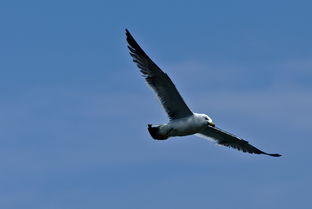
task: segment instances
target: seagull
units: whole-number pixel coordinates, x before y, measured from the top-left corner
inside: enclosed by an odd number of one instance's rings
[[[264,152],[253,146],[246,141],[232,134],[226,132],[216,127],[211,118],[207,115],[192,112],[183,99],[174,84],[166,73],[161,70],[149,57],[138,44],[127,29],[125,31],[129,50],[134,62],[136,63],[147,83],[154,91],[158,97],[169,118],[169,122],[165,124],[157,125],[148,124],[148,130],[153,139],[158,140],[165,140],[171,137],[192,135],[194,134],[203,137],[215,140],[217,144],[233,148],[245,152],[253,154],[262,154],[277,157],[282,156],[279,154],[271,154]]]

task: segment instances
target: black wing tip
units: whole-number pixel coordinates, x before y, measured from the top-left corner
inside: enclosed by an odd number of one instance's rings
[[[133,37],[127,28],[125,30],[126,37],[129,44],[132,45],[130,43],[134,41],[134,38]]]
[[[131,34],[128,30],[127,28],[125,29],[126,39],[128,43],[128,47],[129,49],[132,48],[136,50],[138,50],[139,47],[135,40]]]
[[[277,157],[281,157],[283,155],[279,154],[270,154],[270,156]]]
[[[139,45],[131,34],[128,30],[129,29],[125,29],[126,39],[126,41],[128,42],[128,46],[129,50],[133,53],[132,55],[131,53],[129,54],[136,59],[138,58],[133,56],[134,53],[134,55],[135,55],[142,58],[150,60],[152,62],[148,56]]]
[[[279,154],[272,154],[264,153],[264,154],[274,157],[279,157],[283,155]]]
[[[128,29],[126,28],[125,27],[125,32],[126,36],[127,36],[131,35]]]

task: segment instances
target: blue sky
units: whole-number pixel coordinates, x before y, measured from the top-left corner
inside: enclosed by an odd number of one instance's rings
[[[280,209],[310,208],[311,180],[312,171],[310,167],[312,87],[312,52],[311,3],[307,1],[150,1],[129,1],[1,1],[0,6],[0,128],[0,208],[64,209],[107,208],[121,209],[138,208],[216,208]],[[192,136],[159,142],[152,140],[147,131],[146,123],[166,123],[167,117],[128,55],[124,32],[125,27],[129,29],[144,49],[161,68],[168,73],[193,111],[209,114],[218,126],[240,136],[264,151],[284,154],[281,158],[245,154],[225,147],[216,146],[211,142]]]

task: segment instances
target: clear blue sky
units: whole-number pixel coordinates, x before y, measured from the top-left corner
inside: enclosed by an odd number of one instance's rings
[[[1,1],[0,8],[0,208],[7,209],[104,209],[155,209],[164,208],[229,209],[233,208],[248,209],[311,209],[311,171],[312,61],[312,4],[308,1],[163,1],[66,1]],[[224,147],[216,146],[211,142],[192,136],[159,142],[152,139],[145,128],[148,123],[165,123],[167,117],[128,55],[124,32],[125,27],[129,29],[140,44],[161,68],[168,73],[193,111],[206,113],[212,117],[217,126],[236,134],[267,152],[284,154],[281,158],[246,154]]]

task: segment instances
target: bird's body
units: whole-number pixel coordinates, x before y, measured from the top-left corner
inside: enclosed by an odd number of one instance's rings
[[[208,137],[214,139],[218,144],[234,148],[244,152],[269,155],[276,157],[281,156],[278,154],[270,154],[262,151],[251,145],[246,141],[232,134],[226,132],[218,128],[216,128],[210,117],[204,114],[193,113],[186,104],[168,75],[161,70],[147,55],[137,43],[129,32],[130,31],[126,30],[127,41],[129,50],[134,62],[137,64],[146,81],[156,93],[169,117],[169,121],[167,124],[155,125],[148,124],[148,131],[154,139],[160,140],[164,140],[170,137],[191,135],[195,134],[201,136]]]
[[[183,136],[190,135],[198,133],[202,130],[203,130],[207,127],[209,122],[202,117],[201,114],[194,113],[193,115],[182,118],[171,120],[166,124],[158,125],[155,126],[151,125],[149,127],[150,129],[154,129],[155,133],[151,136],[155,139],[166,139],[170,137],[179,136]]]

